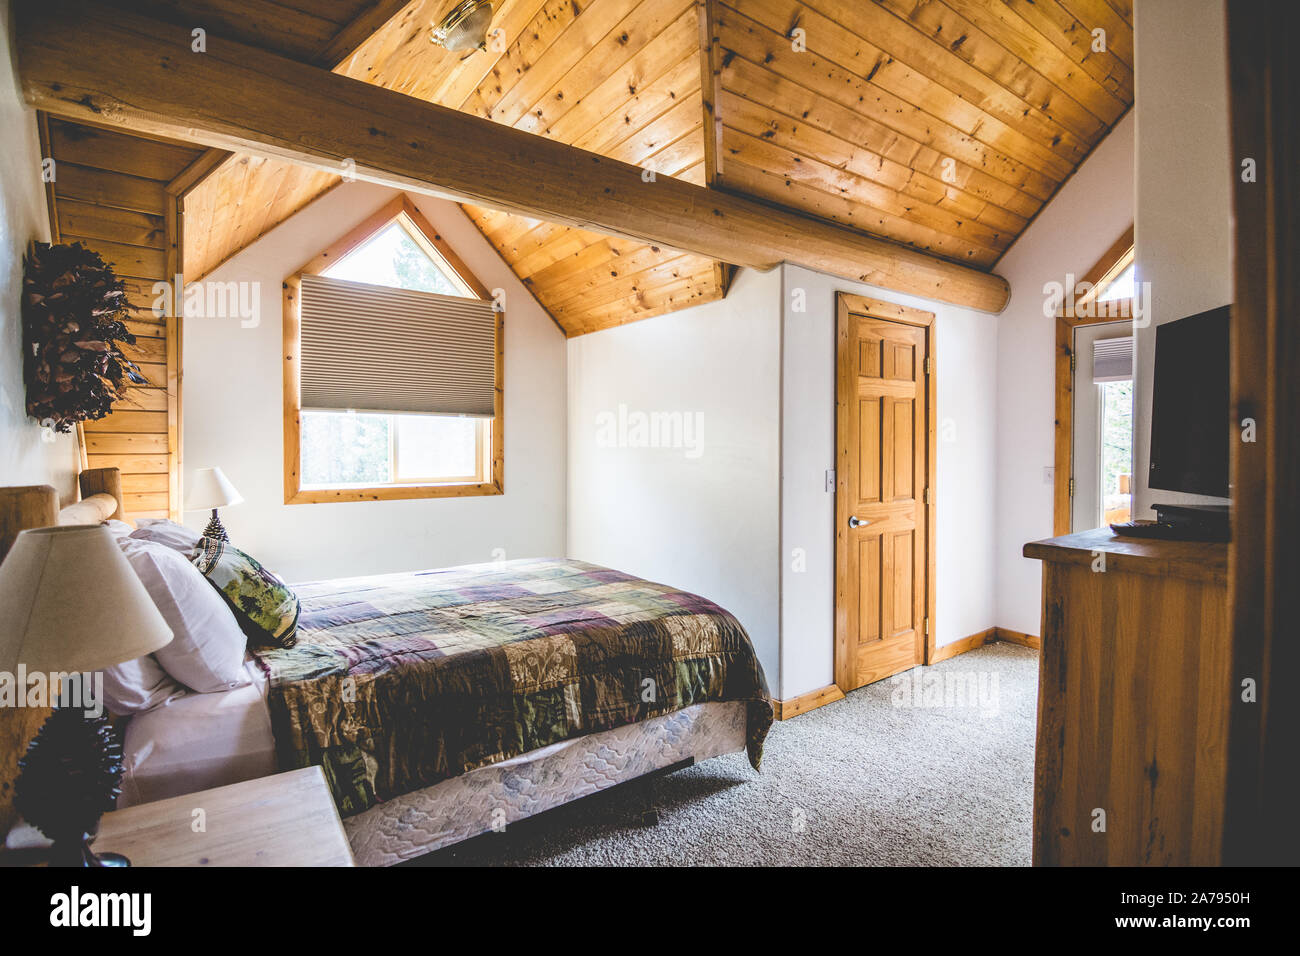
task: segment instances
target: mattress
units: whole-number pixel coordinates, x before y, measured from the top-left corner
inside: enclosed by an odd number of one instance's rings
[[[124,770],[118,808],[158,800],[277,773],[275,746],[267,703],[265,679],[260,667],[251,661],[244,665],[250,679],[249,685],[220,693],[186,693],[153,710],[132,716],[127,723],[124,741]]]
[[[719,755],[746,751],[747,713],[744,701],[698,703],[673,713],[556,744],[399,796],[343,821],[358,866],[387,866],[451,845],[642,776],[692,758],[697,762]]]
[[[689,759],[699,760],[746,750],[747,712],[744,702],[698,703],[676,712],[611,730],[559,742],[395,798],[343,821],[358,865],[386,866],[439,849]],[[155,710],[132,717],[125,736],[125,770],[119,808],[262,777],[277,772],[274,743],[261,670],[250,665],[251,684],[225,693],[184,695]]]

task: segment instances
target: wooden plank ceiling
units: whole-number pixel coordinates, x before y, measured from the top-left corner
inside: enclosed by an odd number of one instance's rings
[[[903,242],[945,258],[990,269],[1046,201],[1133,103],[1132,5],[1124,0],[887,0],[847,3],[830,0],[719,0],[713,8],[722,138],[718,185]],[[1108,53],[1093,53],[1093,29],[1105,30]]]
[[[225,19],[211,29],[394,90],[672,175],[761,199],[921,249],[942,258],[989,270],[1061,184],[1130,107],[1133,99],[1133,38],[1130,0],[709,0],[705,30],[700,25],[704,0],[503,0],[495,5],[496,40],[488,50],[453,54],[429,42],[429,30],[456,0],[416,0],[410,3],[273,3],[268,0],[122,0],[183,22],[201,22],[207,8],[221,7]],[[570,336],[719,298],[727,271],[712,261],[545,222],[465,205],[467,213]],[[189,195],[186,211],[186,274],[199,277],[340,181],[335,175],[238,155]]]

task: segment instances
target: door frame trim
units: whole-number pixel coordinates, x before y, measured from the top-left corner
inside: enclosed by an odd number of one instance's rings
[[[1073,404],[1074,380],[1071,361],[1074,356],[1074,331],[1078,326],[1132,321],[1132,300],[1112,300],[1101,306],[1085,309],[1082,315],[1058,309],[1055,325],[1055,410],[1053,488],[1053,536],[1069,535],[1072,524],[1072,500],[1068,484],[1073,470]],[[1076,302],[1081,305],[1099,296],[1109,282],[1133,261],[1135,226],[1130,225],[1083,277],[1076,286],[1088,289]]]
[[[1070,479],[1074,477],[1074,400],[1078,373],[1075,336],[1079,329],[1098,326],[1127,324],[1131,332],[1133,327],[1131,318],[1108,316],[1082,318],[1057,316],[1056,408],[1054,441],[1053,496],[1053,536],[1069,535],[1073,528],[1073,507],[1074,497],[1070,489]],[[1071,358],[1075,359],[1072,369]]]
[[[848,418],[841,402],[841,385],[846,369],[846,348],[849,315],[853,314],[922,328],[925,332],[926,357],[930,359],[930,372],[925,372],[926,428],[926,487],[929,492],[929,503],[923,505],[926,523],[925,546],[925,604],[928,633],[923,633],[923,664],[930,664],[935,653],[936,625],[936,566],[937,432],[936,427],[937,399],[937,365],[935,345],[934,313],[882,300],[845,292],[836,292],[835,454],[836,492],[834,511],[835,568],[833,673],[835,683],[844,693],[854,689],[844,672],[848,665],[847,628],[847,610],[839,598],[844,590],[842,576],[847,560],[847,540],[841,529],[847,517],[840,514],[843,503],[847,501],[847,474],[839,459],[847,437]]]

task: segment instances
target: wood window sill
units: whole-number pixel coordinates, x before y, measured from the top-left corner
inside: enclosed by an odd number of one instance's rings
[[[463,497],[498,495],[505,493],[501,484],[493,482],[463,484],[413,485],[384,485],[368,487],[330,488],[303,488],[295,491],[286,490],[285,504],[308,504],[419,499],[428,498]]]

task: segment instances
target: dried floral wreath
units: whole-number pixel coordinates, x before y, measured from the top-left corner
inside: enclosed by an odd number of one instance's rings
[[[124,356],[118,343],[135,344],[135,338],[123,323],[133,308],[127,302],[125,286],[101,256],[79,243],[54,245],[36,242],[25,259],[22,305],[26,413],[57,432],[68,432],[76,422],[104,418],[121,397],[124,384],[148,384],[138,367]]]

